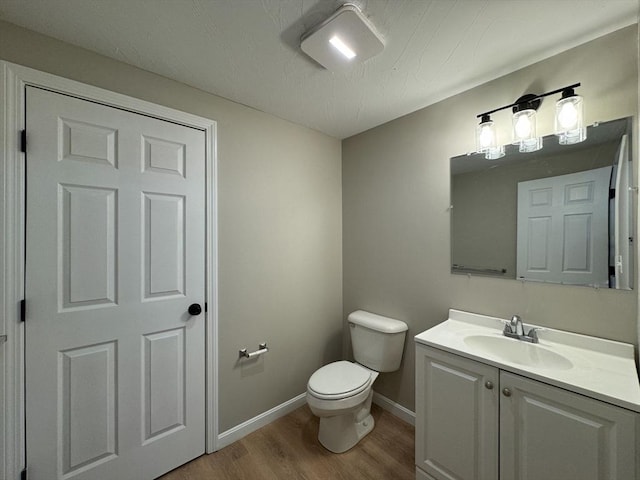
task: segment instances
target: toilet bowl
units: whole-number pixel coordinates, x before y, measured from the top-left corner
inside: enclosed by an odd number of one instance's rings
[[[379,373],[356,363],[345,361],[338,361],[327,365],[316,371],[309,380],[307,388],[307,402],[313,414],[320,417],[319,433],[318,437],[321,444],[331,452],[340,453],[347,451],[355,445],[367,434],[373,429],[374,421],[370,413],[371,404],[373,393],[372,385]]]
[[[349,315],[348,320],[350,325],[352,345],[356,362],[342,361],[333,362],[320,368],[310,377],[307,387],[306,399],[312,413],[320,418],[318,438],[320,443],[331,452],[340,453],[347,451],[354,446],[374,428],[374,420],[370,413],[373,391],[372,386],[379,373],[398,370],[403,351],[407,325],[403,322],[363,311],[356,311]]]

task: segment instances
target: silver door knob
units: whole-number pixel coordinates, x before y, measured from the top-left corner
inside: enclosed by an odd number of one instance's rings
[[[494,386],[492,382],[490,381],[486,381],[485,383],[485,387],[490,390],[492,390]]]
[[[512,393],[510,389],[506,388],[505,387],[502,391],[503,395],[507,397],[510,397]]]

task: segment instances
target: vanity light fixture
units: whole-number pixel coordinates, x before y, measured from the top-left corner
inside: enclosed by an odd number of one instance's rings
[[[559,143],[565,145],[580,143],[586,139],[586,127],[584,124],[584,115],[583,100],[581,96],[576,95],[572,87],[568,87],[563,90],[561,99],[557,101],[556,105],[555,126],[555,133],[559,138]]]
[[[327,19],[304,34],[301,40],[301,50],[329,71],[344,71],[380,53],[384,47],[382,39],[375,28],[356,5],[348,3],[343,5]]]
[[[497,138],[495,126],[489,115],[482,115],[480,124],[477,127],[476,137],[477,149],[477,153],[485,153],[490,149],[497,146]]]
[[[533,94],[527,94],[516,100],[516,105],[512,107],[513,115],[512,119],[513,127],[513,144],[518,145],[521,153],[537,151],[542,148],[542,138],[537,135],[536,112],[542,100]]]
[[[505,155],[504,145],[498,145],[497,140],[497,134],[495,126],[489,115],[483,115],[481,118],[481,123],[478,125],[476,134],[477,150],[480,153],[484,153],[486,159],[499,159]]]
[[[514,103],[477,115],[480,120],[476,133],[477,153],[484,153],[486,159],[496,159],[504,155],[504,146],[498,147],[496,129],[490,115],[505,109],[511,108],[513,113],[512,121],[513,145],[519,145],[519,152],[533,152],[542,149],[542,138],[537,135],[536,117],[538,108],[543,98],[552,94],[562,93],[561,99],[556,102],[555,133],[559,138],[559,143],[565,145],[583,142],[586,138],[586,129],[584,122],[583,100],[581,96],[575,94],[574,89],[581,85],[579,83],[541,94],[527,94],[517,99]]]

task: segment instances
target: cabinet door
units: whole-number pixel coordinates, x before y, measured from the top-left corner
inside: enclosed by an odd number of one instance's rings
[[[429,347],[418,345],[416,351],[416,466],[437,480],[496,480],[498,471],[498,429],[499,373],[498,369]]]
[[[634,480],[638,471],[638,460],[636,456],[638,437],[638,414],[618,407],[538,382],[501,371],[500,382],[502,391],[500,403],[500,480]]]

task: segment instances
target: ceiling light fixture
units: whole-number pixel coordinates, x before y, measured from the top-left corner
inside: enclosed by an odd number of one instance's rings
[[[329,41],[334,47],[348,59],[350,60],[356,57],[356,53],[350,48],[337,36],[333,36]]]
[[[352,67],[356,63],[360,63],[380,53],[384,47],[382,39],[373,26],[356,5],[350,4],[345,4],[326,20],[322,22],[303,35],[301,42],[301,50],[329,71],[342,71]]]
[[[544,97],[562,92],[561,98],[556,102],[555,133],[559,138],[559,143],[563,145],[578,143],[586,140],[586,127],[584,123],[584,106],[582,97],[575,94],[574,89],[581,85],[578,83],[542,94],[528,94],[521,97],[511,104],[477,115],[481,119],[476,131],[476,137],[477,153],[485,153],[485,158],[490,159],[500,158],[501,150],[498,145],[496,129],[490,115],[505,109],[511,108],[513,113],[512,122],[513,144],[518,145],[520,152],[533,152],[542,148],[542,137],[537,136],[536,112]]]

